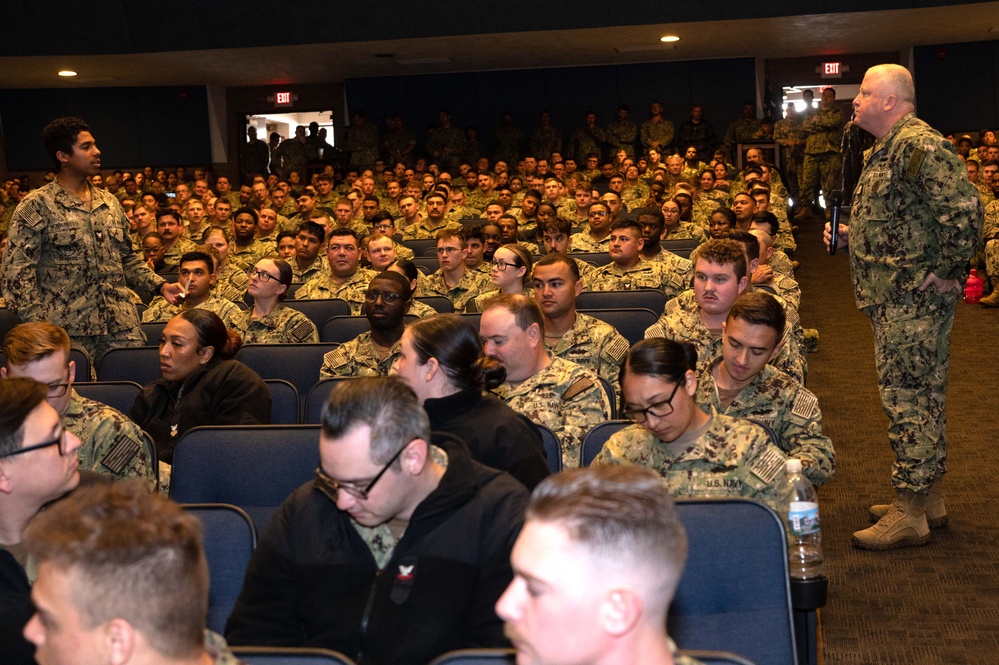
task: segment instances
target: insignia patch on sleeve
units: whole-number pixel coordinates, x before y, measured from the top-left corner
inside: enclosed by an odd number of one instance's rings
[[[677,264],[677,268],[681,271],[685,271],[683,272],[689,271],[692,266],[692,262],[689,260],[681,257]]]
[[[765,452],[756,458],[750,466],[750,469],[753,474],[768,484],[772,483],[778,474],[785,465],[786,459],[782,453],[774,446],[770,446]]]
[[[617,361],[621,361],[629,350],[628,342],[622,337],[618,336],[607,348],[608,354]]]
[[[307,320],[303,320],[291,330],[292,337],[300,341],[304,341],[310,339],[312,335],[312,326],[311,322]]]
[[[591,379],[583,378],[574,382],[563,394],[561,398],[563,402],[568,402],[595,384]]]
[[[108,452],[101,460],[102,465],[113,473],[119,475],[123,473],[131,461],[139,451],[141,447],[139,443],[123,434],[116,438]]]
[[[919,148],[914,148],[906,170],[907,175],[911,178],[915,178],[919,173],[927,152]]]
[[[792,406],[791,413],[796,416],[807,419],[813,417],[817,409],[817,397],[813,394],[804,390],[800,390],[797,395]]]
[[[324,356],[324,365],[332,367],[339,367],[347,363],[347,355],[342,346],[335,350],[328,353]]]

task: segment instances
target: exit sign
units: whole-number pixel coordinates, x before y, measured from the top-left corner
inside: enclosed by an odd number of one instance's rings
[[[822,62],[816,69],[823,79],[842,78],[842,75],[850,70],[849,66],[844,64],[841,62]]]
[[[277,92],[275,95],[275,106],[292,106],[292,92]]]

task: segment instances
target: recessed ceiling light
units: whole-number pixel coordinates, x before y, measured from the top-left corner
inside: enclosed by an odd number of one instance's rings
[[[72,70],[62,70],[58,72],[58,76],[63,77],[72,77],[77,76],[77,72]]]
[[[677,42],[681,39],[677,36],[673,35],[668,35],[661,37],[660,41],[667,43]]]

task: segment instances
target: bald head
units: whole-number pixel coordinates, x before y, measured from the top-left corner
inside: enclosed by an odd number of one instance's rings
[[[915,97],[914,83],[910,72],[905,68],[896,64],[883,64],[868,69],[867,76],[875,75],[880,79],[887,92],[896,96],[900,102],[914,105]]]
[[[885,64],[870,68],[866,73],[858,94],[853,103],[855,124],[871,133],[878,138],[885,136],[901,118],[914,111],[914,86],[911,75],[904,67],[892,64]]]

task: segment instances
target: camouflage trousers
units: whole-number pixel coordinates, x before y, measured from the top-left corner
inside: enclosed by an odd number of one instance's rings
[[[895,458],[890,479],[894,488],[926,493],[935,479],[946,472],[946,414],[945,407],[948,376],[951,331],[958,297],[956,293],[943,294],[927,291],[913,293],[892,304],[872,306],[864,309],[871,321],[875,339],[875,359],[883,408],[889,420],[888,436]]]
[[[92,360],[92,373],[95,373],[104,355],[110,350],[115,348],[134,347],[142,346],[146,343],[144,335],[140,329],[128,332],[121,332],[110,335],[86,336],[71,336],[71,341],[77,344],[86,350]]]
[[[984,257],[985,273],[994,286],[999,283],[999,240],[990,240],[985,243],[984,250]]]
[[[837,188],[842,170],[842,161],[840,153],[826,152],[817,154],[805,154],[802,168],[800,172],[800,189],[801,203],[807,205],[817,201],[818,192],[817,188],[821,184],[822,192],[827,200],[827,207],[830,193]]]
[[[802,170],[802,157],[799,155],[795,156],[792,151],[785,148],[781,148],[783,174],[787,187],[789,197],[798,203],[800,184],[800,178]]]

